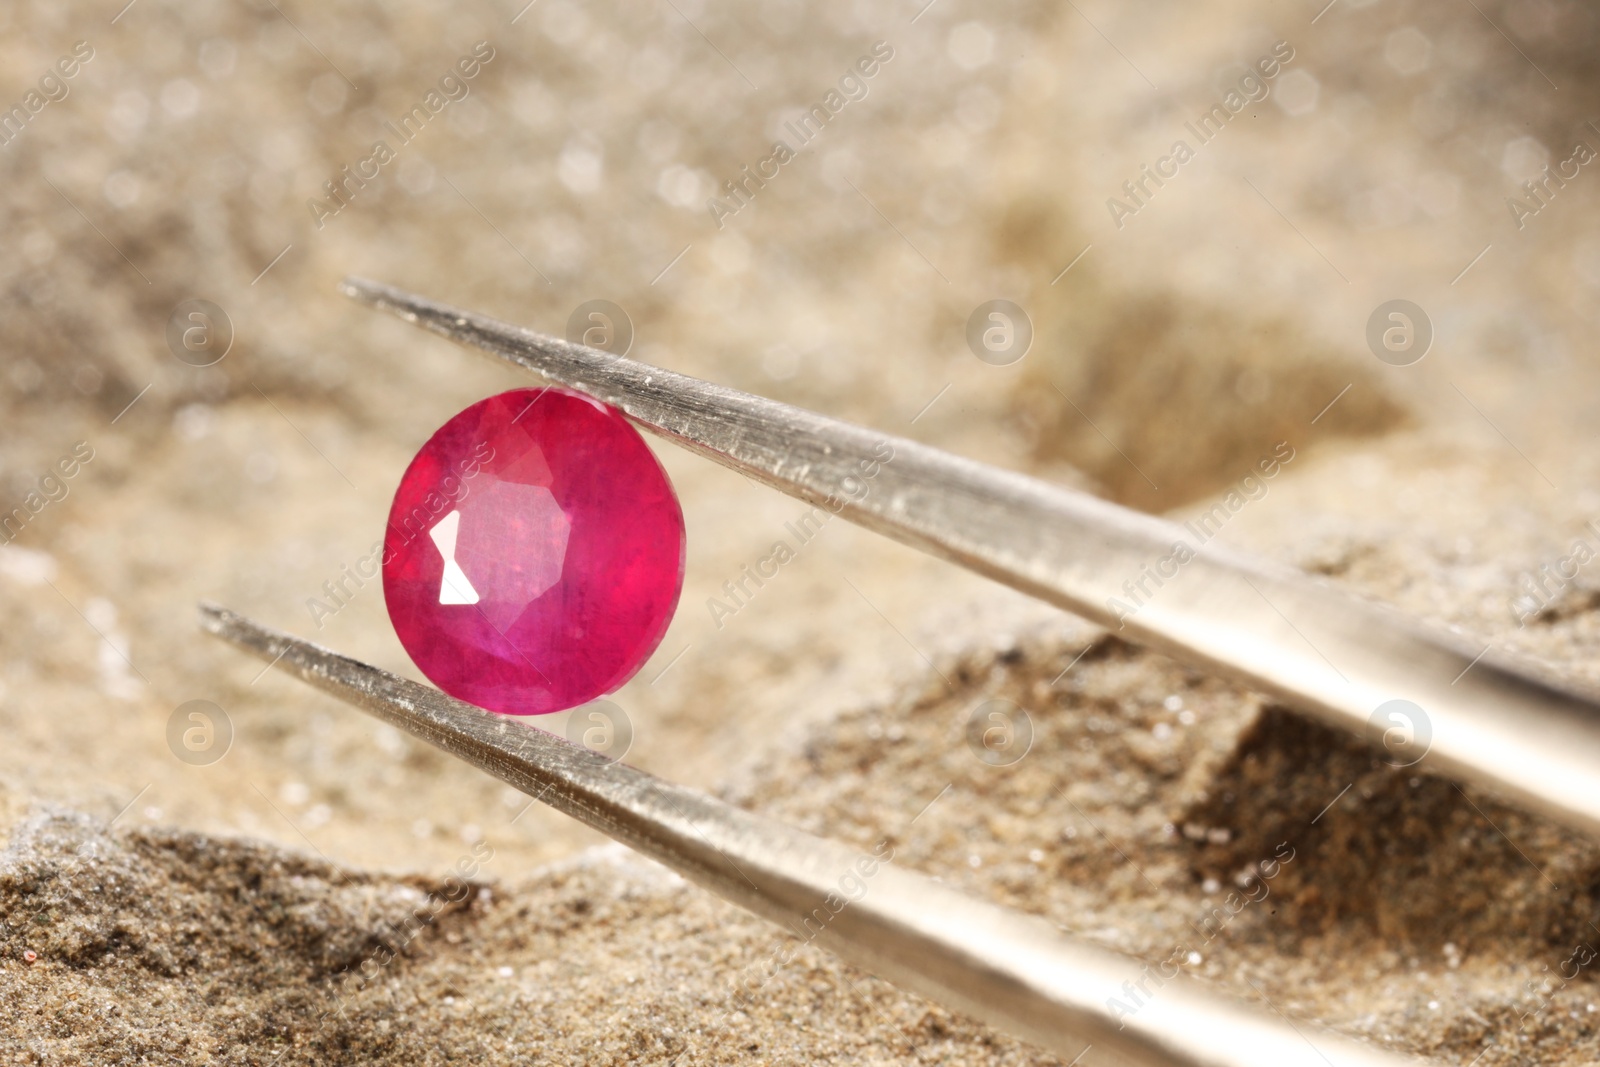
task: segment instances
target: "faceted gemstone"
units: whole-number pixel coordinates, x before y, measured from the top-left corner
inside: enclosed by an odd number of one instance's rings
[[[683,579],[685,534],[681,509],[666,474],[639,434],[619,412],[579,394],[557,389],[519,389],[483,400],[458,414],[437,431],[411,462],[396,493],[385,536],[383,582],[388,611],[400,639],[416,666],[443,691],[481,707],[510,714],[542,714],[570,708],[614,691],[633,676],[657,647],[675,610]]]

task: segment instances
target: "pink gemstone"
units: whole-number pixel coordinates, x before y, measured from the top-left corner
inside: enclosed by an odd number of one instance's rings
[[[417,667],[443,691],[476,705],[507,714],[544,714],[576,706],[616,690],[637,672],[661,641],[678,601],[683,577],[685,536],[682,512],[667,476],[639,434],[619,412],[578,394],[558,389],[519,389],[483,400],[458,414],[435,433],[411,462],[396,493],[386,531],[383,570],[386,604],[399,638]]]

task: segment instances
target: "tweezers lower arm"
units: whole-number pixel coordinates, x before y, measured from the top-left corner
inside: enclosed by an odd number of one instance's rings
[[[1124,985],[1144,978],[1139,962],[1065,937],[1046,921],[976,900],[894,864],[882,850],[868,853],[817,837],[603,758],[578,745],[213,606],[201,606],[202,627],[649,856],[716,894],[889,981],[1072,1059],[1093,1048],[1084,1064],[1152,1067],[1415,1067],[1418,1061],[1395,1057],[1270,1011],[1247,1008],[1185,976],[1147,979],[1131,1001]],[[734,993],[737,997],[759,987],[764,974],[752,974]],[[1112,1001],[1137,1009],[1124,1015]]]

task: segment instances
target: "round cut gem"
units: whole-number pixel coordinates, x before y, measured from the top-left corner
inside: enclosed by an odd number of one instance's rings
[[[685,537],[682,512],[666,474],[635,428],[619,412],[579,394],[559,389],[519,389],[486,399],[459,413],[435,433],[411,462],[395,495],[384,540],[383,582],[387,608],[400,640],[416,666],[443,691],[478,706],[510,714],[543,714],[570,708],[614,691],[633,676],[657,647],[675,610],[683,579]]]

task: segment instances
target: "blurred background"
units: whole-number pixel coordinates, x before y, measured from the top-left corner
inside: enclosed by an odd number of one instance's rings
[[[876,427],[1159,513],[1184,517],[1225,493],[1282,441],[1295,457],[1223,539],[1594,679],[1600,580],[1589,571],[1528,603],[1522,581],[1595,534],[1596,298],[1600,290],[1594,5],[1577,0],[967,3],[482,0],[445,4],[20,0],[1,8],[0,223],[0,511],[17,515],[0,554],[0,812],[11,829],[58,817],[155,856],[192,831],[396,881],[440,875],[477,841],[494,842],[494,880],[539,880],[601,839],[494,782],[198,634],[194,604],[206,598],[413,678],[373,581],[328,619],[307,606],[379,539],[394,486],[417,447],[459,408],[526,379],[338,296],[337,280],[358,273],[556,335],[585,301],[611,300],[632,323],[632,357]],[[1110,707],[1104,733],[1153,729],[1175,716],[1165,662],[1135,653],[1099,704],[1041,689],[1094,633],[1075,621],[840,523],[720,627],[706,606],[804,507],[655,441],[683,500],[690,542],[681,610],[655,658],[615,698],[634,725],[629,762],[870,844],[879,804],[914,814],[916,769],[938,763],[989,668],[1026,645],[1036,717]],[[1415,1008],[1303,1004],[1302,1011],[1414,1048],[1520,1048],[1426,991]],[[1533,910],[1485,964],[1482,998],[1501,1009],[1588,912],[1584,888]],[[891,775],[876,718],[854,761],[828,762],[842,714],[923,707],[932,691],[951,703]],[[1205,761],[1185,765],[1187,798],[1132,820],[1170,860],[1173,894],[1209,878],[1171,827],[1214,793]],[[1346,921],[1375,973],[1414,971],[1392,941],[1436,906],[1404,907],[1381,939],[1370,901],[1299,916],[1322,932]],[[922,867],[1053,915],[1057,890],[989,882],[977,850],[926,846]],[[207,765],[178,759],[167,724],[190,699],[222,708],[232,743]],[[181,358],[168,337],[190,300],[211,301],[232,337],[220,359]],[[996,353],[969,341],[974,313],[997,299],[1021,309],[1032,342]],[[1221,761],[1257,723],[1259,699],[1217,688],[1217,733],[1195,743]],[[857,1021],[825,1015],[792,1055],[897,1023],[902,997]],[[950,1022],[930,1062],[1031,1056]],[[1526,1047],[1481,1061],[1565,1063],[1593,1034]],[[1596,884],[1586,849],[1528,817],[1529,834]],[[1349,986],[1350,976],[1281,975],[1262,961],[1256,976],[1290,989]],[[46,1063],[76,1040],[30,1023],[28,1047]],[[1062,879],[1091,895],[1105,886],[1089,859]],[[732,195],[783,141],[795,158]],[[1094,764],[1076,782],[1093,791],[1130,773]],[[1397,299],[1415,337],[1382,344]],[[830,119],[803,145],[793,127],[819,105]],[[1406,880],[1394,893],[1435,901],[1450,889]],[[1195,132],[1215,104],[1230,119],[1208,139]],[[184,1053],[228,1058],[215,1033]],[[1464,935],[1430,926],[1435,956]],[[817,814],[859,792],[853,811]]]

